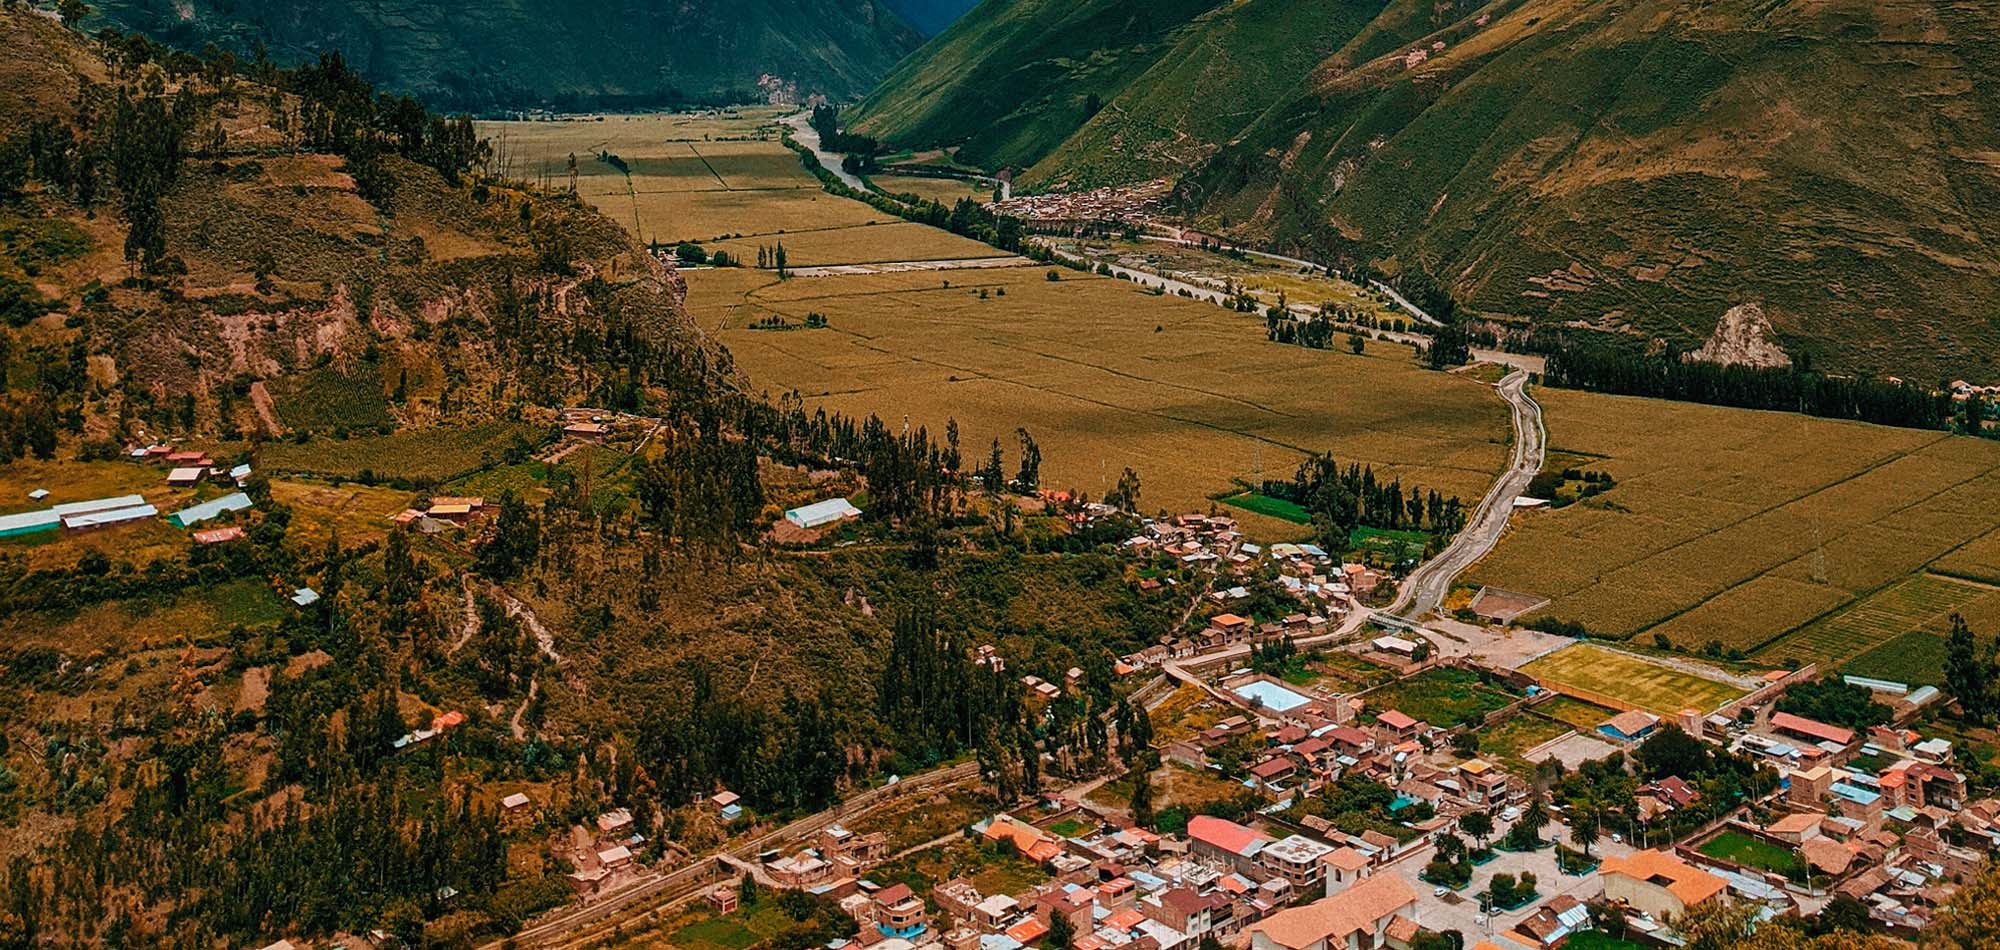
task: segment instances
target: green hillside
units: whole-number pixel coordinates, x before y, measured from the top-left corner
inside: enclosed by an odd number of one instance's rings
[[[983,5],[900,67],[856,112],[862,129],[899,145],[963,146],[966,161],[1019,167],[1026,190],[1064,190],[1170,176],[1183,211],[1204,228],[1325,258],[1428,271],[1474,310],[1505,320],[1585,324],[1686,345],[1702,340],[1733,305],[1762,302],[1787,350],[1840,369],[2000,380],[2000,266],[1989,209],[2000,207],[2000,55],[1991,43],[2000,11],[1994,0],[1958,4],[1718,0],[1695,9],[1662,0],[1495,0],[1489,4],[1237,2],[1191,11],[1147,45],[1110,41],[1111,30],[1068,32],[1068,49],[1044,48],[1036,31],[1059,21],[1035,3]],[[1102,24],[1148,5],[1126,0],[1093,0],[1068,14]],[[994,102],[1002,76],[1034,74],[1033,94]],[[1080,103],[1094,93],[1105,106],[1086,121]]]
[[[1083,0],[987,0],[894,69],[846,120],[860,132],[915,147],[960,146],[960,159],[989,167],[1025,167],[1047,155],[1163,56],[1195,19],[1218,5],[1221,0]]]
[[[2000,329],[1993,320],[2000,265],[1989,208],[2000,207],[2000,152],[1993,151],[2000,96],[1992,47],[1993,5],[1938,7],[1848,3],[1711,3],[1700,16],[1670,16],[1671,5],[1530,0],[1440,34],[1448,46],[1414,68],[1393,56],[1318,82],[1308,93],[1277,107],[1182,184],[1186,205],[1199,219],[1237,234],[1329,256],[1368,257],[1419,267],[1452,284],[1458,297],[1482,313],[1545,321],[1577,321],[1687,343],[1705,336],[1730,306],[1763,301],[1787,349],[1845,369],[1999,377]]]
[[[767,75],[792,85],[802,94],[820,92],[840,100],[863,93],[922,41],[918,33],[879,0],[750,0],[734,3],[706,0],[659,4],[628,0],[576,4],[551,0],[503,0],[474,4],[421,0],[258,0],[102,0],[100,19],[190,50],[212,41],[246,58],[260,41],[281,64],[304,61],[324,50],[341,50],[359,70],[377,84],[451,108],[598,107],[693,102],[742,102],[762,99],[759,80]]]

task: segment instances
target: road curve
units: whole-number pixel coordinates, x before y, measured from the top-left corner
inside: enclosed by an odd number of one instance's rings
[[[1405,581],[1397,598],[1386,612],[1407,619],[1416,619],[1441,605],[1459,575],[1492,550],[1503,533],[1515,503],[1544,464],[1545,432],[1541,407],[1525,390],[1529,374],[1519,369],[1505,377],[1497,386],[1498,394],[1510,404],[1514,437],[1510,467],[1500,476],[1472,514],[1467,525],[1439,555],[1418,567]]]

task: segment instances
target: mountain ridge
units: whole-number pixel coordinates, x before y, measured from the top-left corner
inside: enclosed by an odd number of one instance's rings
[[[1699,345],[1731,308],[1760,303],[1789,354],[1831,370],[1940,377],[2000,378],[2000,328],[1991,319],[2000,279],[1993,226],[1974,210],[2000,202],[2000,159],[1990,146],[2000,128],[2000,59],[1990,50],[2000,4],[1717,2],[1693,10],[1662,0],[1621,5],[1583,0],[1512,0],[1436,5],[1390,0],[1349,35],[1301,31],[1281,47],[1293,63],[1316,44],[1339,47],[1314,65],[1266,69],[1242,122],[1189,122],[1225,108],[1239,64],[1275,43],[1268,31],[1228,39],[1221,28],[1257,11],[1252,0],[1190,12],[1179,32],[1138,53],[1107,38],[1101,44],[1127,61],[1101,114],[1055,123],[1027,147],[983,148],[989,132],[935,119],[909,102],[967,101],[974,70],[955,67],[976,53],[981,76],[1037,62],[1039,49],[967,48],[970,37],[1006,35],[972,21],[1014,10],[985,6],[906,61],[854,111],[855,127],[896,145],[959,146],[963,161],[1018,169],[1017,188],[1032,193],[1168,177],[1184,220],[1234,240],[1390,274],[1414,270],[1444,286],[1470,311],[1513,326],[1584,326],[1687,350]],[[1179,77],[1174,58],[1226,38],[1226,47],[1192,60],[1229,71],[1215,94]],[[1073,81],[1048,83],[1035,102],[1064,104],[1097,87]],[[1075,15],[1111,21],[1137,5],[1126,0],[1090,0]],[[1322,11],[1352,15],[1370,4],[1326,4]],[[957,75],[957,85],[913,81]]]
[[[920,35],[882,0],[757,0],[729,5],[717,0],[691,0],[671,6],[627,0],[572,5],[548,0],[500,0],[472,8],[430,0],[327,0],[261,0],[103,0],[94,19],[192,51],[211,41],[247,60],[261,42],[282,66],[311,60],[324,50],[341,50],[364,76],[389,91],[412,94],[441,109],[488,111],[541,107],[572,109],[761,101],[776,91],[801,97],[819,92],[839,101],[863,93],[921,41]]]

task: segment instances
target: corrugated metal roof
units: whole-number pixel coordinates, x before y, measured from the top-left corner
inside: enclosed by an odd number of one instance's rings
[[[65,516],[61,519],[64,527],[71,529],[89,528],[123,523],[155,517],[159,514],[155,505],[143,504],[137,506]]]
[[[53,528],[60,524],[61,517],[52,510],[43,510],[0,516],[0,534],[14,534]]]
[[[242,492],[238,492],[188,507],[174,514],[170,519],[176,524],[182,527],[187,527],[219,516],[224,513],[252,508],[252,502],[248,495]]]
[[[137,507],[145,504],[144,496],[136,494],[87,501],[58,504],[51,507],[50,511],[62,517],[92,512]]]

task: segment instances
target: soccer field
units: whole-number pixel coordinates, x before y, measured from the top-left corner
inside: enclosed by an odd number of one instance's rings
[[[1556,686],[1567,686],[1603,697],[1618,699],[1664,717],[1671,717],[1682,709],[1691,707],[1707,713],[1748,693],[1748,689],[1719,679],[1700,676],[1640,656],[1581,642],[1521,667],[1521,671]]]

